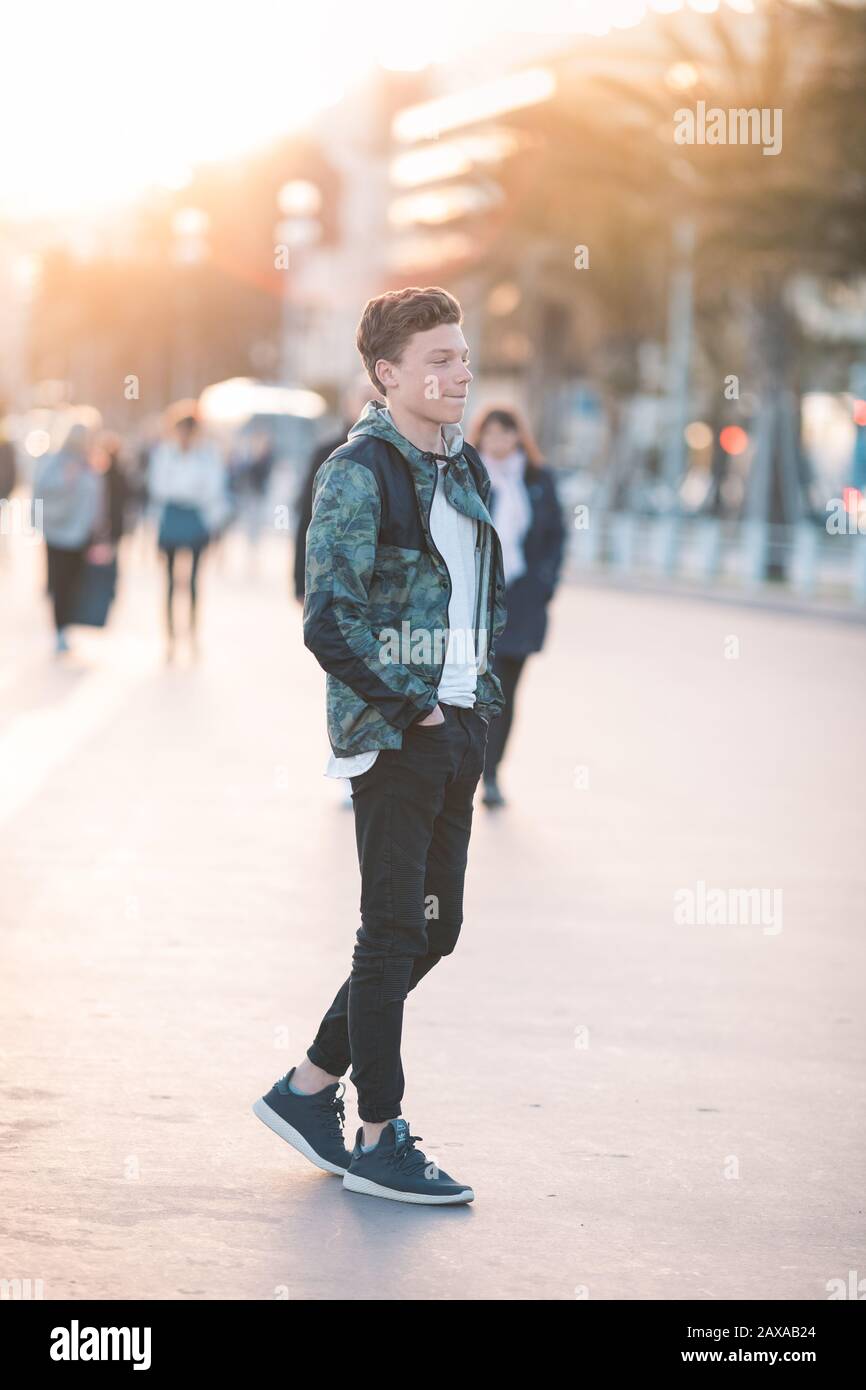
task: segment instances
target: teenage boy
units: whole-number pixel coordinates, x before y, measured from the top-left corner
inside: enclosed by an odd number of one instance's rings
[[[478,453],[464,441],[460,426],[472,377],[458,300],[441,288],[412,287],[370,299],[358,325],[357,346],[371,380],[386,402],[369,401],[344,443],[319,467],[306,546],[304,640],[326,672],[326,715],[331,750],[326,775],[350,777],[361,878],[361,918],[349,976],[326,1013],[305,1058],[252,1107],[262,1120],[318,1166],[342,1176],[347,1189],[410,1203],[443,1204],[471,1201],[475,1193],[426,1158],[400,1109],[405,1085],[400,1053],[404,1001],[408,993],[456,944],[462,923],[464,883],[475,791],[483,770],[489,720],[500,715],[505,699],[492,667],[495,639],[505,626],[504,577],[500,542],[488,510],[491,482]],[[343,1075],[351,1064],[361,1123],[351,1154],[343,1141]]]

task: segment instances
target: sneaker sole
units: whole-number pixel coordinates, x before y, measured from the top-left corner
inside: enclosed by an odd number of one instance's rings
[[[253,1113],[269,1128],[319,1168],[342,1177],[346,1172],[345,1168],[334,1164],[317,1154],[306,1138],[273,1110],[261,1097],[252,1106]]]
[[[464,1203],[474,1200],[474,1191],[469,1187],[457,1194],[441,1195],[406,1192],[383,1186],[361,1176],[345,1172],[343,1180],[343,1187],[348,1190],[388,1199],[418,1204],[439,1205]]]

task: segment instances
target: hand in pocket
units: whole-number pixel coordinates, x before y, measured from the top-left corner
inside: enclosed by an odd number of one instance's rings
[[[444,723],[445,717],[440,705],[438,703],[430,714],[424,719],[416,722],[418,727],[432,726]]]

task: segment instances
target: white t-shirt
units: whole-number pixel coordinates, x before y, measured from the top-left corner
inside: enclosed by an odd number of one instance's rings
[[[449,632],[442,675],[438,689],[438,699],[448,704],[469,707],[475,705],[478,665],[474,642],[474,611],[476,595],[475,570],[475,546],[477,522],[459,511],[446,499],[443,474],[447,462],[438,460],[439,475],[430,513],[430,530],[435,545],[445,561],[452,583],[452,592],[448,610]],[[324,775],[331,777],[356,777],[372,766],[380,750],[373,749],[346,758],[330,755]]]

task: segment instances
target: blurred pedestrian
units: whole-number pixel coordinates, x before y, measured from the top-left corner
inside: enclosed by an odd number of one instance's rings
[[[198,575],[201,558],[213,536],[218,535],[230,512],[224,466],[216,447],[203,436],[195,403],[186,402],[168,415],[171,436],[154,450],[150,464],[149,497],[159,508],[158,548],[166,556],[166,658],[171,662],[175,649],[174,604],[177,554],[188,551],[189,616],[188,633],[191,653],[198,656]]]
[[[267,504],[276,454],[270,433],[265,430],[259,430],[244,439],[235,459],[233,469],[234,487],[249,547],[250,572],[255,573],[258,546],[266,516]]]
[[[97,439],[92,456],[92,464],[96,472],[104,478],[105,485],[102,510],[93,534],[93,543],[110,548],[115,556],[121,540],[128,528],[129,519],[128,508],[135,495],[135,487],[122,462],[122,443],[119,435],[105,430]]]
[[[131,536],[136,536],[136,551],[141,560],[152,560],[154,552],[152,541],[152,510],[149,506],[148,489],[151,460],[156,449],[162,441],[164,430],[164,422],[157,413],[148,417],[139,428],[130,444],[130,457],[128,474],[129,492],[127,503],[127,526]]]
[[[17,482],[16,451],[13,441],[8,437],[3,408],[0,404],[0,502],[5,502],[10,499]],[[0,557],[5,563],[6,557],[6,546],[5,537],[7,533],[7,529],[4,525],[0,525]]]
[[[502,544],[506,591],[506,626],[497,641],[493,668],[501,683],[506,703],[501,717],[493,722],[488,736],[483,783],[483,804],[492,807],[506,804],[498,782],[498,773],[513,722],[517,686],[529,655],[542,649],[547,629],[547,607],[557,585],[562,559],[565,531],[552,471],[546,467],[526,420],[516,408],[499,406],[483,409],[466,436],[478,450],[492,480],[491,514]]]
[[[41,529],[46,542],[47,564],[47,589],[52,598],[55,629],[55,652],[61,654],[69,650],[67,628],[71,624],[88,548],[104,504],[105,483],[103,478],[90,466],[89,455],[92,433],[84,423],[76,422],[71,425],[61,447],[57,452],[45,455],[36,467],[33,483],[33,502],[41,505]],[[39,510],[35,512],[36,525],[40,524]]]
[[[8,434],[5,420],[0,412],[0,500],[9,499],[15,487],[17,479],[16,458],[15,447]]]

